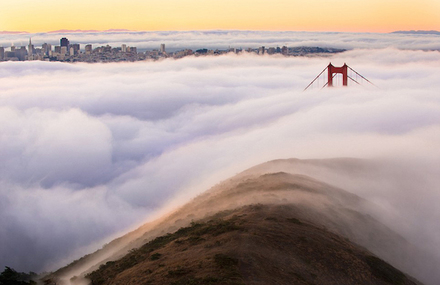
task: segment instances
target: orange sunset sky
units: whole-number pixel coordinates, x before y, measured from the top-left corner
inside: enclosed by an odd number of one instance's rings
[[[327,31],[360,32],[389,32],[397,30],[440,30],[440,0],[309,0],[305,1],[291,0],[224,0],[220,1],[198,0],[163,0],[159,1],[139,0],[76,0],[72,1],[58,0],[14,0],[3,3],[0,12],[0,30],[11,31],[45,32],[61,29],[93,29],[97,30],[116,29],[124,29],[150,31],[171,30],[199,30],[222,29],[255,30]]]

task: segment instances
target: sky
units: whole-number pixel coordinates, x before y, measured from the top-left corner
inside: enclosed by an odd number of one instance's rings
[[[419,44],[434,48],[438,43],[438,36],[384,35],[310,33],[302,36],[301,43],[319,40],[336,45],[351,45],[352,50],[330,57],[296,57],[241,55],[197,57],[151,62],[92,64],[30,61],[0,62],[0,267],[7,265],[21,271],[52,270],[101,246],[115,237],[151,219],[167,205],[181,204],[221,181],[259,163],[278,158],[304,158],[358,157],[394,161],[423,182],[416,187],[403,187],[397,205],[392,195],[374,196],[367,191],[359,194],[373,202],[385,205],[403,224],[400,233],[411,242],[434,249],[440,248],[438,173],[440,169],[440,81],[440,52],[419,49]],[[346,63],[373,82],[378,88],[368,85],[345,88],[302,90],[330,61],[336,66]],[[224,44],[229,35],[255,42],[262,38],[269,41],[269,35],[251,32],[236,34],[186,32],[169,35],[159,34],[183,42],[184,37],[198,43]],[[98,36],[110,42],[120,42],[121,34],[103,33]],[[283,33],[273,33],[270,42],[283,42]]]
[[[77,30],[75,29],[89,30],[126,29],[138,31],[197,30],[260,30],[283,31],[329,31],[352,32],[391,32],[397,30],[440,30],[440,2],[436,0],[317,0],[312,1],[280,0],[271,2],[259,0],[245,0],[241,1],[229,0],[220,1],[180,0],[149,1],[141,0],[98,0],[92,1],[84,0],[70,1],[48,0],[35,1],[31,0],[16,0],[3,3],[0,12],[0,31],[46,32],[62,29]]]

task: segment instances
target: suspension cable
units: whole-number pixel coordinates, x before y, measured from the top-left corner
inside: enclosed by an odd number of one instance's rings
[[[326,70],[328,69],[328,65],[324,70],[321,71],[321,73],[319,73],[319,75],[315,77],[315,79],[302,91],[305,91],[319,78],[325,71]]]

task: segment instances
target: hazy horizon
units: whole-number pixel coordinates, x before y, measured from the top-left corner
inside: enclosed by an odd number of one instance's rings
[[[261,46],[271,47],[282,46],[294,47],[299,46],[328,47],[346,49],[365,49],[392,48],[412,50],[440,50],[439,35],[435,34],[365,33],[330,32],[263,31],[217,30],[210,30],[206,31],[157,31],[153,32],[145,31],[89,32],[77,32],[69,33],[65,32],[49,33],[15,34],[0,34],[0,46],[8,49],[11,45],[20,46],[27,46],[31,38],[34,47],[40,47],[45,43],[59,45],[60,38],[67,37],[71,43],[79,43],[83,51],[86,44],[90,44],[94,47],[102,46],[108,44],[114,47],[119,47],[123,44],[130,46],[137,47],[139,51],[158,49],[161,44],[165,44],[167,50],[172,51],[181,50],[186,48],[195,49],[205,48],[212,49],[226,49],[230,47],[241,48],[257,48]]]

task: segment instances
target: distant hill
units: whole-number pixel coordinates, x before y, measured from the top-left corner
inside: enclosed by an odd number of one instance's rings
[[[124,29],[118,29],[98,30],[84,30],[78,29],[74,30],[64,29],[59,29],[61,30],[56,30],[47,32],[48,34],[63,33],[102,33],[127,32],[132,32],[132,30]],[[25,31],[0,31],[0,34],[29,34],[29,32]]]
[[[117,29],[99,30],[81,30],[79,29],[75,30],[71,30],[64,29],[60,30],[50,31],[47,33],[89,33],[106,32],[129,32],[132,30],[122,29]]]
[[[28,32],[24,31],[0,31],[0,34],[28,34]]]
[[[272,161],[249,169],[217,185],[174,212],[113,241],[98,251],[82,258],[46,277],[47,284],[63,284],[61,280],[76,281],[72,284],[87,284],[85,277],[97,284],[422,284],[400,270],[417,273],[422,277],[437,269],[436,264],[432,264],[434,269],[426,268],[421,275],[415,261],[421,258],[414,247],[401,237],[366,213],[372,207],[366,200],[304,174],[313,173],[332,181],[331,173],[338,176],[342,173],[355,177],[375,166],[366,161],[350,159],[318,160],[303,160],[291,159]]]
[[[413,34],[430,35],[440,35],[440,31],[430,30],[411,30],[407,31],[395,31],[391,33],[408,34]]]

